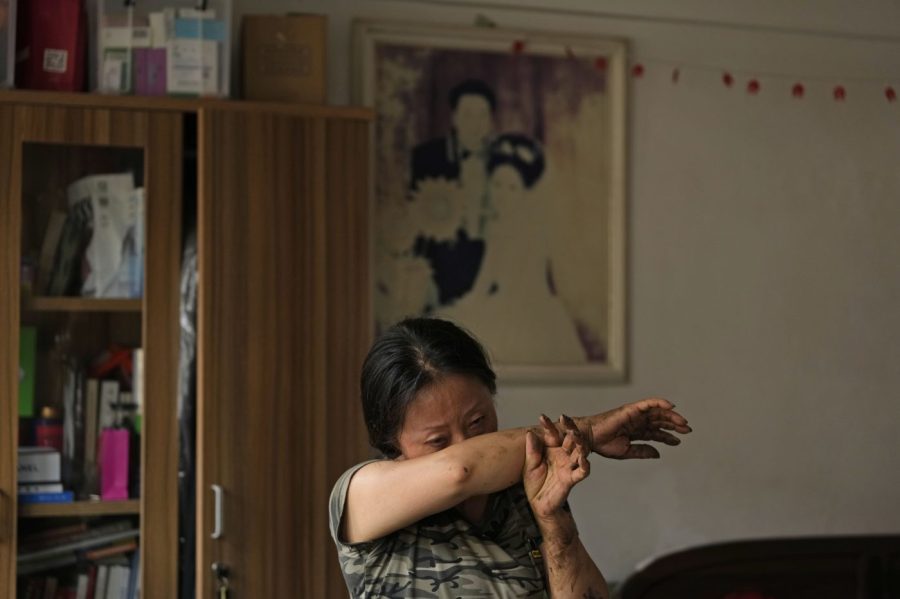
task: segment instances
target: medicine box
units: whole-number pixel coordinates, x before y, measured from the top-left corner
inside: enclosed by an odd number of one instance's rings
[[[231,22],[232,0],[209,0],[201,11],[193,0],[142,0],[132,3],[110,0],[98,0],[95,47],[97,77],[92,86],[99,92],[120,94],[204,96],[228,97],[230,88]]]

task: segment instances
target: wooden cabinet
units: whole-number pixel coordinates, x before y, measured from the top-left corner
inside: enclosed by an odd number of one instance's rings
[[[35,314],[46,328],[86,318],[90,348],[121,335],[143,347],[145,367],[141,496],[131,509],[141,523],[142,597],[177,598],[177,385],[179,333],[179,286],[183,211],[196,209],[198,226],[197,471],[197,597],[211,597],[217,586],[210,567],[215,561],[229,567],[232,597],[346,597],[328,531],[327,500],[331,484],[347,466],[366,457],[366,445],[358,399],[358,370],[370,340],[368,261],[368,149],[370,113],[366,110],[224,102],[8,92],[0,94],[0,550],[0,595],[15,597],[17,528],[30,517],[83,518],[104,507],[85,503],[62,511],[51,506],[23,511],[16,503],[16,470],[19,327]],[[57,186],[97,166],[128,159],[136,162],[146,190],[146,249],[144,295],[141,301],[56,298],[24,300],[20,295],[22,247],[33,247],[43,208],[30,203],[34,185]],[[196,191],[196,208],[185,199]],[[219,534],[212,538],[218,510]],[[222,489],[217,503],[212,486]]]

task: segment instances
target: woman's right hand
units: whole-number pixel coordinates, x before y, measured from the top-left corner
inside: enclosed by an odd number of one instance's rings
[[[580,432],[571,420],[561,423],[565,430],[565,434],[553,436],[557,429],[552,428],[553,433],[543,434],[544,438],[550,440],[550,444],[545,444],[532,429],[526,432],[525,446],[525,464],[523,474],[523,485],[533,512],[539,521],[555,518],[564,507],[571,489],[590,474],[590,465],[588,461],[590,451]],[[559,444],[554,444],[555,440],[562,438]],[[546,431],[547,426],[542,419]]]

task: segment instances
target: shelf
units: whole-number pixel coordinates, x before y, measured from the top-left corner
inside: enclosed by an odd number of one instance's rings
[[[108,299],[73,297],[34,297],[24,303],[24,310],[34,312],[130,312],[139,313],[142,309],[142,299]]]
[[[66,503],[25,504],[18,507],[19,516],[27,518],[48,517],[72,517],[118,515],[136,515],[140,513],[140,500],[133,499],[124,501],[81,501]]]

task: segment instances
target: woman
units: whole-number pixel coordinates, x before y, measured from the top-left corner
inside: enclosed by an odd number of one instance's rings
[[[578,364],[587,362],[588,354],[579,337],[575,322],[555,293],[550,280],[550,250],[547,243],[548,198],[534,189],[544,175],[546,163],[540,144],[521,134],[507,133],[499,136],[491,146],[487,165],[489,195],[495,213],[487,232],[484,258],[471,292],[454,304],[437,312],[439,316],[462,323],[476,331],[496,360],[508,364]]]
[[[676,446],[681,441],[665,429],[686,433],[691,429],[667,400],[648,399],[602,414],[553,424],[542,415],[540,427],[498,430],[493,398],[496,389],[495,376],[479,343],[449,320],[408,319],[391,328],[375,342],[364,363],[361,384],[363,408],[372,446],[385,456],[350,468],[335,484],[330,503],[331,531],[338,548],[341,566],[352,597],[554,597],[608,597],[605,582],[578,537],[566,499],[571,488],[590,473],[587,457],[591,451],[612,458],[658,458],[658,452],[649,445],[631,444],[635,440],[653,440]]]

